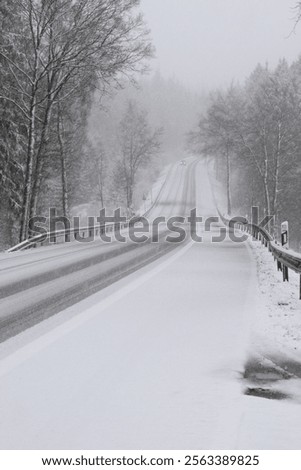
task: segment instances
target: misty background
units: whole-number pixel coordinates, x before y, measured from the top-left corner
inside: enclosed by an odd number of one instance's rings
[[[284,57],[289,61],[295,60],[300,53],[301,33],[300,28],[294,29],[294,23],[297,13],[295,0],[164,0],[141,0],[141,8],[151,29],[151,37],[156,50],[156,58],[152,63],[152,67],[159,70],[165,78],[176,77],[183,84],[198,92],[203,90],[208,91],[221,86],[228,86],[232,80],[244,81],[258,63],[276,65],[279,59]]]
[[[111,5],[117,3],[123,22],[132,21],[141,12],[144,17],[131,24],[133,35],[101,56],[101,48],[91,51],[93,62],[86,63],[84,53],[80,63],[75,65],[72,80],[67,81],[50,104],[47,89],[50,73],[56,74],[60,65],[53,60],[41,78],[35,99],[38,103],[34,119],[34,138],[29,145],[33,120],[23,118],[30,109],[31,83],[27,76],[32,73],[35,53],[28,38],[27,49],[21,35],[16,35],[17,29],[29,36],[27,8],[31,0],[5,0],[0,8],[1,31],[0,38],[1,108],[2,112],[0,170],[1,184],[0,231],[0,247],[6,248],[30,236],[28,222],[30,215],[48,215],[49,207],[56,207],[59,213],[66,215],[95,215],[101,207],[113,208],[120,205],[128,216],[139,208],[146,193],[165,165],[193,154],[212,161],[220,193],[224,194],[223,212],[248,214],[251,204],[259,204],[263,215],[273,208],[277,217],[276,226],[271,228],[276,236],[282,219],[289,219],[293,227],[292,242],[295,249],[300,249],[299,177],[301,145],[299,141],[301,76],[298,58],[301,51],[301,28],[295,25],[299,9],[296,1],[274,0],[149,0],[127,0],[128,9],[123,11],[120,0],[105,2],[109,14]],[[56,2],[56,11],[48,1],[53,27],[58,33],[54,40],[50,29],[43,37],[46,51],[60,37],[55,46],[60,50],[64,36],[59,34],[66,28],[76,35],[72,19],[79,2]],[[269,90],[269,103],[264,103],[267,113],[282,106],[281,117],[285,137],[294,145],[280,147],[276,158],[275,153],[279,115],[273,115],[266,128],[250,130],[250,124],[265,112],[252,107],[271,80],[278,81],[273,90]],[[244,129],[237,127],[233,112],[234,107],[245,109]],[[262,129],[269,131],[266,148],[269,156],[262,154]],[[80,11],[83,16],[96,6],[94,1],[85,0],[87,10]],[[102,24],[100,20],[89,27],[92,36]],[[252,151],[249,155],[239,139],[243,137]],[[17,18],[15,12],[19,2],[25,9]],[[280,161],[288,159],[291,165],[284,165],[282,178]],[[260,172],[266,168],[269,174],[265,183]],[[65,8],[66,24],[62,21],[61,8]],[[37,5],[37,17],[46,15]],[[103,57],[109,56],[112,63],[109,68]],[[272,200],[272,191],[283,194]],[[275,185],[275,166],[280,184]],[[28,167],[35,169],[28,180]],[[25,104],[22,110],[18,105],[18,98]],[[281,89],[283,100],[276,103]],[[287,102],[297,104],[288,109]],[[32,162],[28,165],[30,147]],[[139,31],[138,44],[134,33]],[[119,59],[124,52],[123,64]],[[290,191],[283,191],[289,185]]]

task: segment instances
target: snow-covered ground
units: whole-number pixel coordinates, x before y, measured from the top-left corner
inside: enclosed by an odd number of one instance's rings
[[[140,207],[136,212],[137,215],[142,215],[149,211],[158,197],[167,179],[168,173],[169,173],[171,169],[171,165],[166,165],[162,170],[159,176],[152,186],[150,190],[146,195],[145,193],[145,199],[142,203]]]
[[[299,275],[289,269],[289,282],[283,282],[282,276],[282,272],[277,271],[276,263],[271,254],[260,242],[252,240],[250,236],[250,246],[256,261],[257,266],[260,294],[260,301],[264,308],[259,309],[256,319],[257,331],[257,343],[263,348],[267,348],[272,352],[283,353],[301,362],[301,302],[299,299]]]
[[[289,313],[277,301],[291,296],[275,288],[275,296],[270,297],[269,284],[277,274],[270,265],[270,254],[254,242],[235,243],[228,238],[220,243],[212,243],[210,233],[202,233],[203,243],[190,242],[149,265],[25,332],[0,345],[0,402],[1,412],[0,442],[3,449],[224,449],[301,449],[301,412],[298,377],[287,371],[288,377],[284,377],[283,363],[275,361],[283,356],[283,349],[298,344],[290,340],[285,344],[281,313]],[[200,163],[196,169],[197,206],[199,215],[215,216],[216,212],[205,165]],[[262,388],[284,394],[281,401],[244,394],[257,388]],[[185,170],[179,169],[179,186],[184,181]],[[255,261],[260,255],[267,264],[262,266]],[[299,307],[291,300],[290,306]],[[297,315],[290,326],[297,322]],[[217,224],[212,230],[220,230]]]

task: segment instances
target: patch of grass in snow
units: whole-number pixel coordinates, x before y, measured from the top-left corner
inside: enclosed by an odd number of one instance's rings
[[[279,391],[270,389],[262,388],[252,388],[250,387],[246,389],[245,394],[246,395],[253,396],[261,398],[271,399],[278,400],[282,400],[286,399],[290,397],[289,395]]]
[[[280,365],[277,364],[273,361],[264,357],[252,357],[247,361],[243,375],[244,382],[247,382],[248,387],[244,389],[244,395],[260,398],[266,398],[270,400],[282,400],[292,398],[291,394],[286,389],[288,388],[284,385],[288,380],[296,378],[295,374],[288,370],[284,364]]]

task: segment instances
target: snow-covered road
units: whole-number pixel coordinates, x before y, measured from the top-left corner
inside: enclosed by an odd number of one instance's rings
[[[301,448],[301,408],[297,400],[276,401],[244,395],[245,384],[242,377],[250,350],[250,339],[256,310],[260,307],[256,299],[258,288],[255,260],[247,243],[235,243],[228,239],[221,243],[211,243],[211,233],[206,233],[203,243],[189,242],[147,266],[10,340],[0,345],[0,416],[0,445],[2,449],[196,449]],[[199,165],[196,171],[198,213],[204,216],[216,215],[205,166]]]
[[[135,270],[161,256],[174,248],[173,243],[166,243],[165,239],[166,223],[158,226],[159,236],[159,243],[150,243],[150,239],[145,243],[138,243],[129,238],[129,230],[123,230],[122,234],[126,241],[122,243],[115,240],[109,243],[104,242],[97,237],[94,241],[89,240],[84,243],[73,242],[38,248],[27,251],[0,255],[0,342],[53,315],[99,290]],[[197,162],[194,158],[190,158],[186,167],[176,164],[171,167],[165,182],[155,203],[148,213],[150,224],[159,214],[167,218],[174,215],[179,216],[186,215],[191,207],[195,207],[195,184],[194,169]],[[131,234],[134,229],[129,229]]]

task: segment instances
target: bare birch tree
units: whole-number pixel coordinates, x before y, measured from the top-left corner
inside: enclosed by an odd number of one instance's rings
[[[42,179],[44,159],[52,116],[53,108],[57,101],[63,102],[70,94],[79,92],[79,84],[107,87],[118,81],[119,73],[128,74],[144,68],[143,59],[149,57],[152,51],[148,38],[148,34],[141,16],[135,12],[140,0],[16,0],[23,23],[23,48],[20,52],[23,62],[12,56],[4,44],[0,45],[0,55],[6,62],[10,71],[10,87],[0,98],[12,102],[12,89],[16,90],[19,99],[13,103],[22,114],[27,124],[27,149],[25,178],[21,216],[20,240],[25,239],[28,235],[28,219],[35,214]]]
[[[133,203],[133,195],[137,177],[137,172],[141,167],[150,163],[152,157],[157,154],[160,148],[160,136],[162,133],[162,129],[157,129],[153,131],[150,127],[147,118],[147,114],[144,110],[139,108],[136,102],[129,101],[123,118],[120,123],[119,130],[119,136],[121,157],[117,163],[115,170],[115,177],[119,182],[125,193],[126,199],[126,204],[129,215],[131,215]]]

